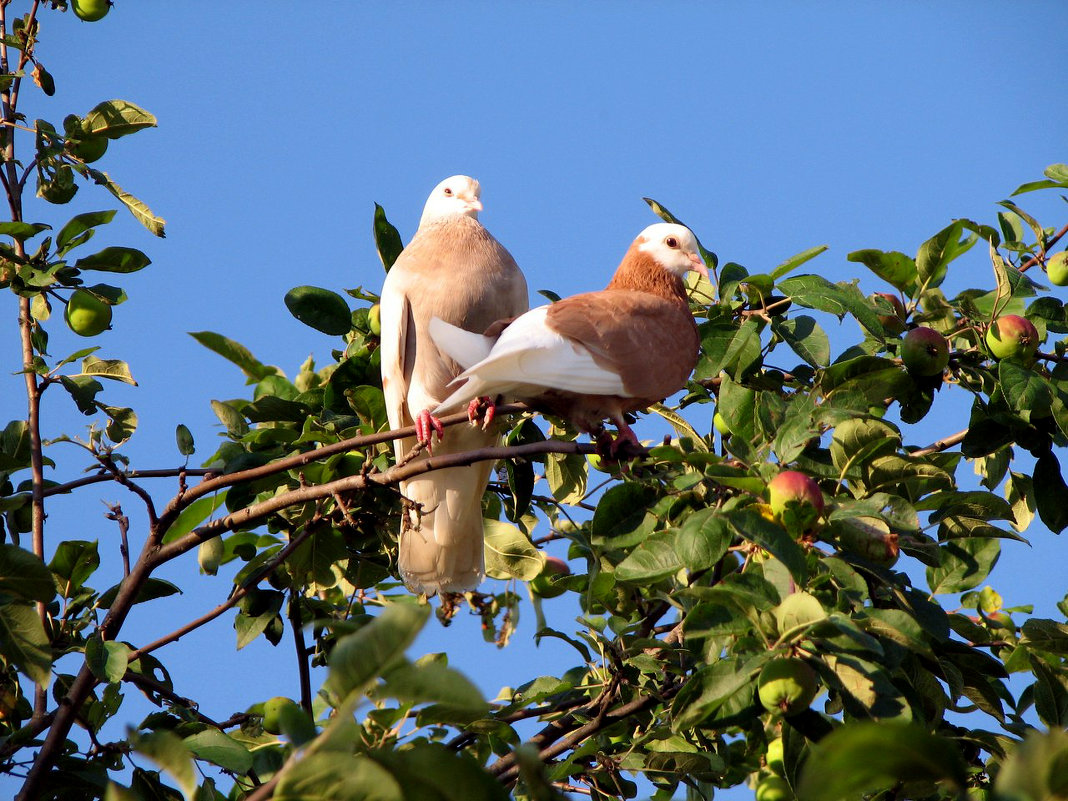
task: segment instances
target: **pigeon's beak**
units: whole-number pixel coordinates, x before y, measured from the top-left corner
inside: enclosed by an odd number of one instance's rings
[[[469,198],[466,200],[467,206],[470,210],[477,212],[481,212],[483,210],[483,206],[480,200],[476,197],[477,198]]]
[[[690,253],[691,270],[698,273],[706,279],[704,280],[710,280],[710,276],[707,267],[701,258],[697,253]]]

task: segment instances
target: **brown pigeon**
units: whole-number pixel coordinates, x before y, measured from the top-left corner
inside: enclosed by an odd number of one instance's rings
[[[452,383],[460,386],[433,411],[437,415],[457,408],[480,396],[521,399],[536,409],[567,418],[586,433],[602,434],[604,418],[616,423],[620,435],[612,447],[614,452],[623,443],[638,444],[623,415],[644,408],[682,389],[698,358],[699,334],[688,305],[683,276],[693,270],[708,278],[695,235],[683,225],[660,223],[647,227],[632,244],[605,290],[577,295],[527,312],[512,321],[502,320],[481,335],[458,329],[442,318],[430,322],[430,333],[439,348],[466,368]]]
[[[381,368],[388,419],[392,428],[416,425],[418,440],[441,455],[495,445],[500,433],[459,425],[445,431],[429,412],[449,394],[447,386],[461,370],[459,365],[436,347],[428,332],[429,321],[435,317],[469,331],[483,331],[496,320],[520,314],[528,308],[527,284],[513,257],[476,219],[481,208],[479,182],[462,174],[442,181],[428,197],[417,232],[387,274],[381,295]],[[417,505],[402,525],[399,543],[399,572],[405,583],[414,591],[429,595],[439,592],[459,592],[475,588],[484,576],[484,546],[481,502],[492,466],[488,463],[433,471],[399,484],[402,495]],[[417,444],[412,436],[394,442],[398,460]]]

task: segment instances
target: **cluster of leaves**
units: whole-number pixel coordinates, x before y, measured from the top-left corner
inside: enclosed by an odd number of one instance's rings
[[[438,459],[437,465],[501,460],[484,500],[488,571],[502,590],[440,599],[437,616],[445,623],[465,604],[481,615],[486,641],[504,648],[529,602],[534,636],[567,642],[576,661],[563,675],[519,676],[491,703],[439,653],[406,658],[432,609],[395,580],[395,532],[402,507],[397,481],[429,468],[418,453],[396,464],[379,379],[377,297],[371,291],[296,287],[284,299],[293,316],[336,340],[329,365],[307,360],[292,379],[220,332],[193,335],[247,376],[251,397],[211,401],[225,436],[199,468],[136,471],[117,450],[135,431],[136,413],[99,401],[103,378],[133,382],[125,363],[83,351],[54,360],[46,333],[52,305],[83,289],[110,307],[126,298],[119,287],[84,284],[85,272],[127,273],[149,264],[141,251],[120,246],[72,257],[115,212],[80,214],[58,228],[21,219],[22,186],[35,172],[41,198],[69,202],[80,177],[104,186],[156,235],[163,222],[90,164],[112,140],[155,124],[150,114],[125,101],[109,101],[61,125],[27,124],[14,103],[25,66],[48,94],[55,82],[34,56],[39,30],[34,10],[4,40],[20,62],[0,64],[5,116],[1,175],[13,217],[0,228],[0,285],[19,303],[29,415],[0,432],[0,745],[0,771],[27,774],[21,798],[219,798],[554,799],[573,787],[598,798],[635,798],[641,774],[659,798],[711,798],[715,789],[751,783],[760,799],[835,799],[886,791],[886,797],[949,798],[962,791],[997,799],[1064,796],[1068,738],[1038,732],[1068,726],[1068,624],[1005,606],[988,581],[1004,540],[1022,540],[1036,513],[1056,533],[1068,526],[1058,451],[1068,443],[1068,317],[1064,304],[1033,279],[1067,229],[1046,228],[1013,201],[1005,201],[994,227],[960,219],[921,245],[916,255],[865,249],[848,257],[900,292],[901,313],[851,283],[796,272],[826,248],[812,248],[759,275],[703,252],[714,280],[691,286],[703,347],[693,379],[675,407],[654,407],[676,434],[626,463],[596,456],[562,420],[543,426],[515,407],[501,447]],[[159,651],[225,615],[234,622],[237,650],[259,638],[293,644],[299,700],[239,698],[227,720],[213,719],[175,686]],[[47,499],[106,483],[124,486],[144,505],[148,525],[137,531],[117,505],[108,511],[121,537],[122,581],[106,590],[91,587],[107,554],[95,541],[64,540],[46,556],[43,536]],[[122,640],[122,626],[131,608],[178,592],[157,570],[194,552],[205,575],[225,568],[234,586],[215,608],[147,645]],[[56,384],[94,421],[82,445],[94,471],[64,483],[49,481],[40,396]],[[1034,360],[993,359],[983,335],[992,321],[1009,312],[1029,318],[1047,344]],[[900,359],[906,331],[919,325],[941,332],[951,348],[946,370],[935,376],[910,373]],[[921,448],[907,428],[963,392],[972,405],[967,428]],[[981,241],[989,250],[995,289],[942,290],[953,262]],[[809,481],[817,498],[770,499],[768,484],[787,467]],[[835,355],[819,314],[858,322],[863,340]],[[377,206],[372,229],[385,270],[401,250],[401,238]],[[542,604],[577,605],[578,627],[566,632],[547,627]],[[1056,165],[1017,192],[1068,188],[1068,167]],[[159,709],[135,724],[125,707],[124,685],[135,688]],[[547,578],[547,544],[566,549],[570,573]],[[33,135],[32,162],[15,161],[15,133]],[[174,494],[160,500],[144,487],[158,477],[176,481]],[[773,672],[782,692],[798,690],[793,704],[769,702]],[[177,450],[194,456],[193,434],[179,425]],[[975,489],[961,472],[970,462],[982,479]],[[714,407],[717,433],[697,426]]]

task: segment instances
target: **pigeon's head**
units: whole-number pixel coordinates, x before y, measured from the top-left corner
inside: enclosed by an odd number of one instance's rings
[[[480,199],[480,186],[478,181],[465,175],[455,175],[439,183],[430,194],[424,208],[419,227],[446,217],[457,215],[468,216],[477,219],[478,212],[483,209]]]
[[[708,270],[701,257],[698,242],[694,234],[683,225],[668,223],[659,223],[648,226],[639,236],[638,250],[647,253],[661,266],[669,272],[680,277],[692,270],[709,279]]]

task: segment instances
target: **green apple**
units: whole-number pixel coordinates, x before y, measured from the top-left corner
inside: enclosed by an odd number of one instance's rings
[[[565,592],[565,588],[555,582],[554,577],[570,575],[571,571],[566,562],[554,556],[547,556],[541,573],[530,581],[530,589],[536,595],[543,598],[551,598],[559,596]]]
[[[713,425],[716,431],[719,432],[722,437],[726,437],[730,436],[731,432],[727,423],[727,422],[720,412],[716,411],[713,416]]]
[[[218,568],[222,561],[225,551],[225,547],[221,537],[216,536],[204,541],[198,547],[198,564],[202,573],[209,575],[216,575]]]
[[[778,775],[783,775],[785,771],[784,760],[784,744],[781,737],[770,741],[768,745],[765,758],[765,762],[769,770]]]
[[[105,153],[108,147],[108,139],[103,136],[93,136],[82,139],[72,139],[67,141],[66,149],[71,154],[85,163],[92,163],[100,159]]]
[[[296,703],[287,697],[277,696],[270,699],[263,704],[263,720],[262,724],[265,731],[272,734],[280,734],[282,730],[281,722],[289,707],[297,707]]]
[[[1061,251],[1049,258],[1046,266],[1048,277],[1051,283],[1058,286],[1063,286],[1068,285],[1068,251]]]
[[[788,782],[782,777],[775,775],[770,775],[762,778],[756,786],[755,795],[756,801],[792,801],[794,795]]]
[[[792,657],[777,658],[763,666],[758,678],[758,697],[765,709],[787,715],[792,715],[807,709],[815,697],[818,690],[818,681],[815,671],[803,660]]]
[[[850,551],[878,565],[889,568],[895,564],[899,557],[899,535],[891,530],[885,522],[879,518],[859,516],[836,521],[832,526],[839,544],[845,550]]]
[[[70,0],[70,5],[76,16],[85,21],[93,22],[98,21],[104,17],[109,11],[111,4],[110,0]]]
[[[112,318],[112,311],[111,306],[89,291],[78,289],[71,296],[66,306],[65,319],[70,329],[75,333],[81,336],[89,337],[97,335],[109,328]]]
[[[381,326],[381,305],[377,303],[370,307],[368,314],[368,324],[370,332],[376,336],[380,336],[382,331]]]
[[[880,314],[878,318],[884,329],[889,334],[894,335],[902,333],[905,329],[905,322],[906,312],[904,304],[898,296],[891,293],[877,292],[870,297],[874,300],[878,298],[883,300],[891,306],[894,314]]]
[[[995,359],[1017,361],[1027,364],[1033,361],[1039,342],[1039,335],[1037,329],[1027,318],[1012,314],[1001,316],[990,325],[985,336],[985,343]]]
[[[768,504],[775,520],[781,521],[787,512],[792,513],[805,529],[810,528],[823,513],[824,503],[819,487],[812,478],[801,472],[786,469],[773,478],[768,485]]]
[[[901,346],[901,357],[905,367],[912,374],[925,377],[940,375],[946,368],[949,358],[949,349],[948,342],[942,334],[928,327],[921,326],[908,331]]]

